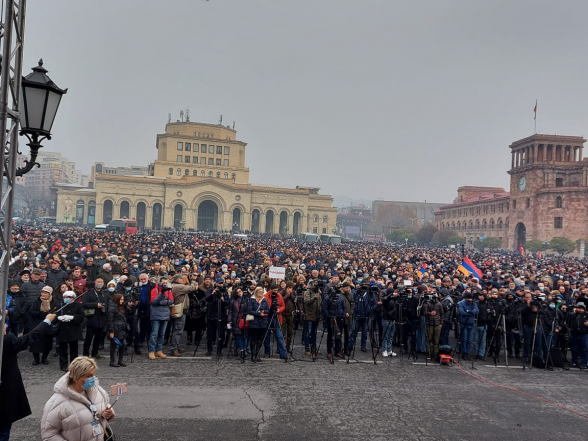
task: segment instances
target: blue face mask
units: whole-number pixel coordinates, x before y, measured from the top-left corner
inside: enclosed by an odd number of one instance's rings
[[[358,283],[362,282],[363,279],[362,278],[358,278],[357,281]]]
[[[234,273],[231,273],[231,277],[236,277],[236,273],[232,272]]]
[[[29,259],[28,258],[27,256],[23,256],[22,259],[23,260],[25,261]]]
[[[554,309],[555,309],[556,305],[555,304],[551,304],[550,303],[549,308]]]
[[[125,289],[127,292],[131,291],[132,287],[125,287]]]
[[[64,303],[67,304],[71,303],[71,299],[69,298],[64,298]]]
[[[112,293],[113,291],[114,293],[115,289],[114,287],[110,287],[109,286],[108,291]]]
[[[113,258],[112,261],[116,263],[117,261],[118,263],[118,259],[117,258]]]
[[[143,259],[142,258],[143,262],[147,262],[149,260],[147,259]]]
[[[86,379],[82,387],[84,390],[88,390],[95,386],[95,377],[91,377],[91,378]]]
[[[133,265],[134,270],[135,269],[138,269],[138,265]]]

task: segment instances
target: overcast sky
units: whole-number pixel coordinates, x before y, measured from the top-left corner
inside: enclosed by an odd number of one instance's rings
[[[146,165],[156,158],[155,135],[163,132],[169,112],[175,122],[181,109],[189,108],[192,121],[216,123],[222,113],[225,125],[236,121],[237,138],[248,143],[246,160],[251,182],[289,187],[300,185],[321,187],[321,193],[367,199],[451,202],[461,185],[509,186],[510,143],[533,133],[533,107],[538,99],[537,132],[586,136],[588,127],[587,36],[588,1],[513,0],[422,0],[418,1],[368,0],[123,0],[28,1],[25,46],[25,76],[41,57],[57,86],[70,88],[62,103],[53,128],[53,139],[44,143],[48,151],[60,151],[86,173],[96,160],[112,165]]]

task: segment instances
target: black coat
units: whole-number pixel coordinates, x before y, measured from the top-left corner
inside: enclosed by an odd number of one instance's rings
[[[8,294],[12,296],[12,303],[11,307],[14,308],[9,315],[9,319],[11,323],[17,324],[23,322],[25,317],[25,313],[26,297],[19,290],[16,294],[9,291]]]
[[[88,290],[83,296],[82,304],[84,309],[94,309],[95,311],[94,315],[87,317],[87,326],[95,328],[104,328],[107,324],[107,310],[109,302],[109,297],[108,291],[104,290],[98,292],[95,290]],[[103,307],[98,309],[98,303],[102,303]]]
[[[84,319],[84,315],[83,306],[79,303],[74,302],[67,305],[58,315],[71,315],[75,318],[68,322],[62,322],[57,319],[55,323],[59,323],[59,327],[56,336],[56,342],[65,342],[78,341],[83,339],[81,326]]]
[[[127,324],[124,310],[123,312],[119,311],[118,307],[115,303],[111,302],[109,305],[107,319],[108,324],[107,329],[107,334],[114,333],[114,337],[121,341],[125,338],[127,330]]]
[[[27,312],[28,322],[30,329],[32,329],[39,325],[46,317],[51,312],[58,308],[58,304],[56,300],[52,299],[50,303],[50,311],[46,312],[41,312],[41,301],[40,298],[31,304]],[[53,335],[46,334],[36,341],[30,344],[29,351],[33,353],[43,353],[50,352],[52,348]]]
[[[29,345],[38,341],[51,328],[45,323],[41,323],[29,333],[21,337],[10,334],[4,336],[0,391],[0,426],[13,423],[30,415],[31,411],[22,379],[17,360],[17,353],[26,350]]]

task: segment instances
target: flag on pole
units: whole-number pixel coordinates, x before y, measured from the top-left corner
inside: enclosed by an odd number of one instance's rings
[[[461,273],[461,268],[464,268],[468,273],[472,273],[479,278],[480,278],[484,275],[483,274],[479,268],[467,257],[465,257],[462,262],[458,267],[458,271],[459,269]],[[468,275],[470,274],[466,274],[466,276]]]
[[[536,102],[534,109],[534,120],[536,120],[537,106],[537,99]]]
[[[519,245],[519,253],[521,256],[525,256],[525,250],[521,242]]]

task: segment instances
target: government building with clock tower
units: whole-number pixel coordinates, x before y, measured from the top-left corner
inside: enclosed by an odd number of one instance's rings
[[[458,188],[458,196],[454,203],[440,207],[435,216],[437,227],[441,230],[451,230],[458,236],[466,238],[466,245],[471,246],[475,240],[498,236],[502,241],[502,248],[516,250],[528,240],[550,241],[554,237],[565,237],[572,240],[588,238],[588,223],[586,219],[588,204],[588,161],[583,159],[583,146],[586,141],[583,137],[535,134],[511,144],[510,193],[501,188],[467,186]]]

